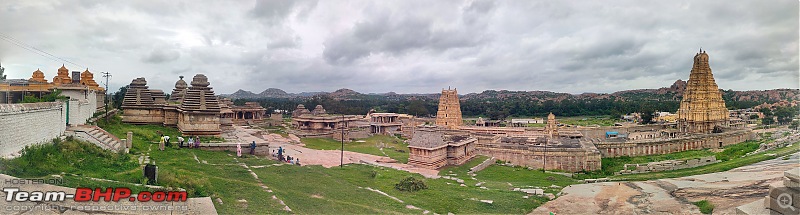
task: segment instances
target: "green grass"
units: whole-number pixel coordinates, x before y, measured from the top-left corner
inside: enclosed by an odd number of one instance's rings
[[[407,145],[403,140],[393,136],[381,135],[375,135],[368,138],[358,140],[344,143],[344,150],[349,151],[362,153],[381,156],[387,156],[401,163],[407,163],[409,155]],[[330,138],[302,138],[301,140],[305,145],[306,148],[322,150],[339,150],[341,147],[341,142]],[[379,145],[383,144],[383,149],[381,152]]]
[[[714,209],[714,205],[710,202],[706,200],[700,200],[702,201],[694,202],[692,203],[697,206],[698,206],[702,214],[710,214],[712,213]]]
[[[618,122],[622,122],[622,120],[608,116],[580,116],[576,117],[569,117],[555,118],[559,123],[571,125],[584,126],[590,126],[594,125],[605,126],[612,126]]]
[[[351,164],[341,168],[326,168],[319,166],[305,166],[301,167],[288,165],[258,169],[254,170],[260,177],[263,182],[274,189],[278,196],[291,206],[300,206],[292,208],[294,212],[302,214],[375,214],[419,213],[423,211],[407,209],[405,205],[412,205],[434,213],[445,214],[449,212],[458,214],[463,213],[524,214],[543,203],[547,200],[538,196],[527,199],[522,198],[523,193],[511,191],[506,189],[492,189],[486,190],[473,186],[462,187],[453,180],[443,179],[429,179],[419,175],[393,169]],[[424,180],[429,189],[413,192],[398,191],[394,187],[400,180],[410,176]],[[375,192],[365,189],[367,187],[380,190],[405,202],[401,203]],[[494,200],[493,204],[482,203],[477,200]],[[374,171],[375,177],[371,176]]]

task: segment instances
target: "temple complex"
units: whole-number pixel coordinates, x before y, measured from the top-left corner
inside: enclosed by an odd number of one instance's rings
[[[189,87],[178,109],[180,113],[177,124],[180,131],[185,135],[193,135],[216,136],[221,135],[220,122],[220,110],[219,102],[210,85],[206,76],[202,74],[196,74],[193,78]]]
[[[715,127],[717,127],[716,132],[720,132],[720,128],[727,127],[728,123],[729,114],[713,76],[709,63],[709,56],[702,50],[694,56],[694,61],[684,94],[678,112],[678,128],[681,132],[690,133],[710,133],[715,131]]]
[[[430,130],[421,130],[416,132],[413,137],[409,142],[409,157],[408,164],[419,167],[431,169],[437,169],[449,165],[460,165],[465,163],[470,159],[475,157],[476,143],[477,139],[466,135],[448,135],[438,131]]]
[[[149,89],[145,78],[135,78],[129,86],[122,103],[123,115],[123,122],[134,124],[158,124],[176,127],[181,131],[183,135],[216,136],[221,135],[221,126],[226,127],[220,119],[224,115],[222,106],[214,93],[206,76],[202,74],[196,74],[192,80],[190,88],[188,87],[182,77],[177,81],[173,90],[173,95],[167,100],[163,91],[159,90]]]
[[[322,106],[323,105],[318,105],[311,111],[307,110],[304,105],[300,104],[296,108],[292,113],[292,127],[302,132],[299,136],[333,135],[335,130],[354,126],[356,121],[360,121],[363,119],[353,115],[340,115],[328,114]]]
[[[438,126],[447,127],[445,128],[453,129],[457,128],[463,124],[461,111],[460,108],[460,103],[458,98],[457,89],[449,90],[451,89],[445,90],[443,89],[440,97],[435,124]]]

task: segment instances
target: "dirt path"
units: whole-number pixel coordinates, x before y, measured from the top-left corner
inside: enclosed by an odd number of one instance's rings
[[[767,195],[769,183],[780,182],[784,171],[800,166],[800,153],[794,153],[788,161],[778,158],[737,168],[724,172],[706,174],[670,179],[664,179],[636,182],[612,182],[570,185],[562,190],[562,196],[535,209],[531,214],[546,214],[551,211],[560,214],[700,214],[699,209],[691,203],[702,200],[709,200],[715,207],[714,214],[735,214],[736,207],[761,199]]]
[[[270,151],[277,150],[279,146],[285,149],[286,154],[294,158],[299,158],[301,165],[321,165],[327,168],[339,166],[341,162],[345,164],[360,163],[386,167],[414,173],[418,173],[429,178],[438,178],[438,171],[429,169],[417,168],[406,164],[398,163],[381,163],[377,160],[389,157],[379,156],[347,151],[342,152],[338,150],[319,150],[306,148],[297,140],[293,138],[285,138],[276,134],[268,134],[264,135],[260,134],[261,130],[244,128],[240,126],[234,126],[234,134],[237,140],[246,143],[254,141],[259,142],[268,142],[270,145]]]

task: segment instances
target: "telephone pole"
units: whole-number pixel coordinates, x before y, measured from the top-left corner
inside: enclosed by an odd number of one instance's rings
[[[346,115],[342,114],[342,118],[341,127],[342,125],[341,134],[341,149],[340,164],[340,168],[343,168],[343,151],[345,134],[344,127],[346,126],[345,121],[345,116]]]
[[[100,73],[104,75],[102,76],[106,78],[105,84],[104,82],[105,88],[105,92],[102,92],[106,95],[104,95],[104,99],[105,115],[106,113],[105,120],[107,124],[108,122],[108,117],[109,119],[108,110],[108,94],[109,90],[108,86],[111,75],[109,72],[102,72]]]

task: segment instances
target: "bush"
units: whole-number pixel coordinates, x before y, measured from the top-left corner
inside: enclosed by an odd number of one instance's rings
[[[421,190],[426,189],[428,188],[426,184],[421,180],[417,180],[417,179],[413,177],[409,177],[400,181],[400,183],[396,184],[395,187],[398,190],[403,191],[407,191],[412,192]]]
[[[703,214],[710,214],[713,212],[714,206],[713,204],[706,200],[702,200],[700,201],[692,203],[697,206]]]

